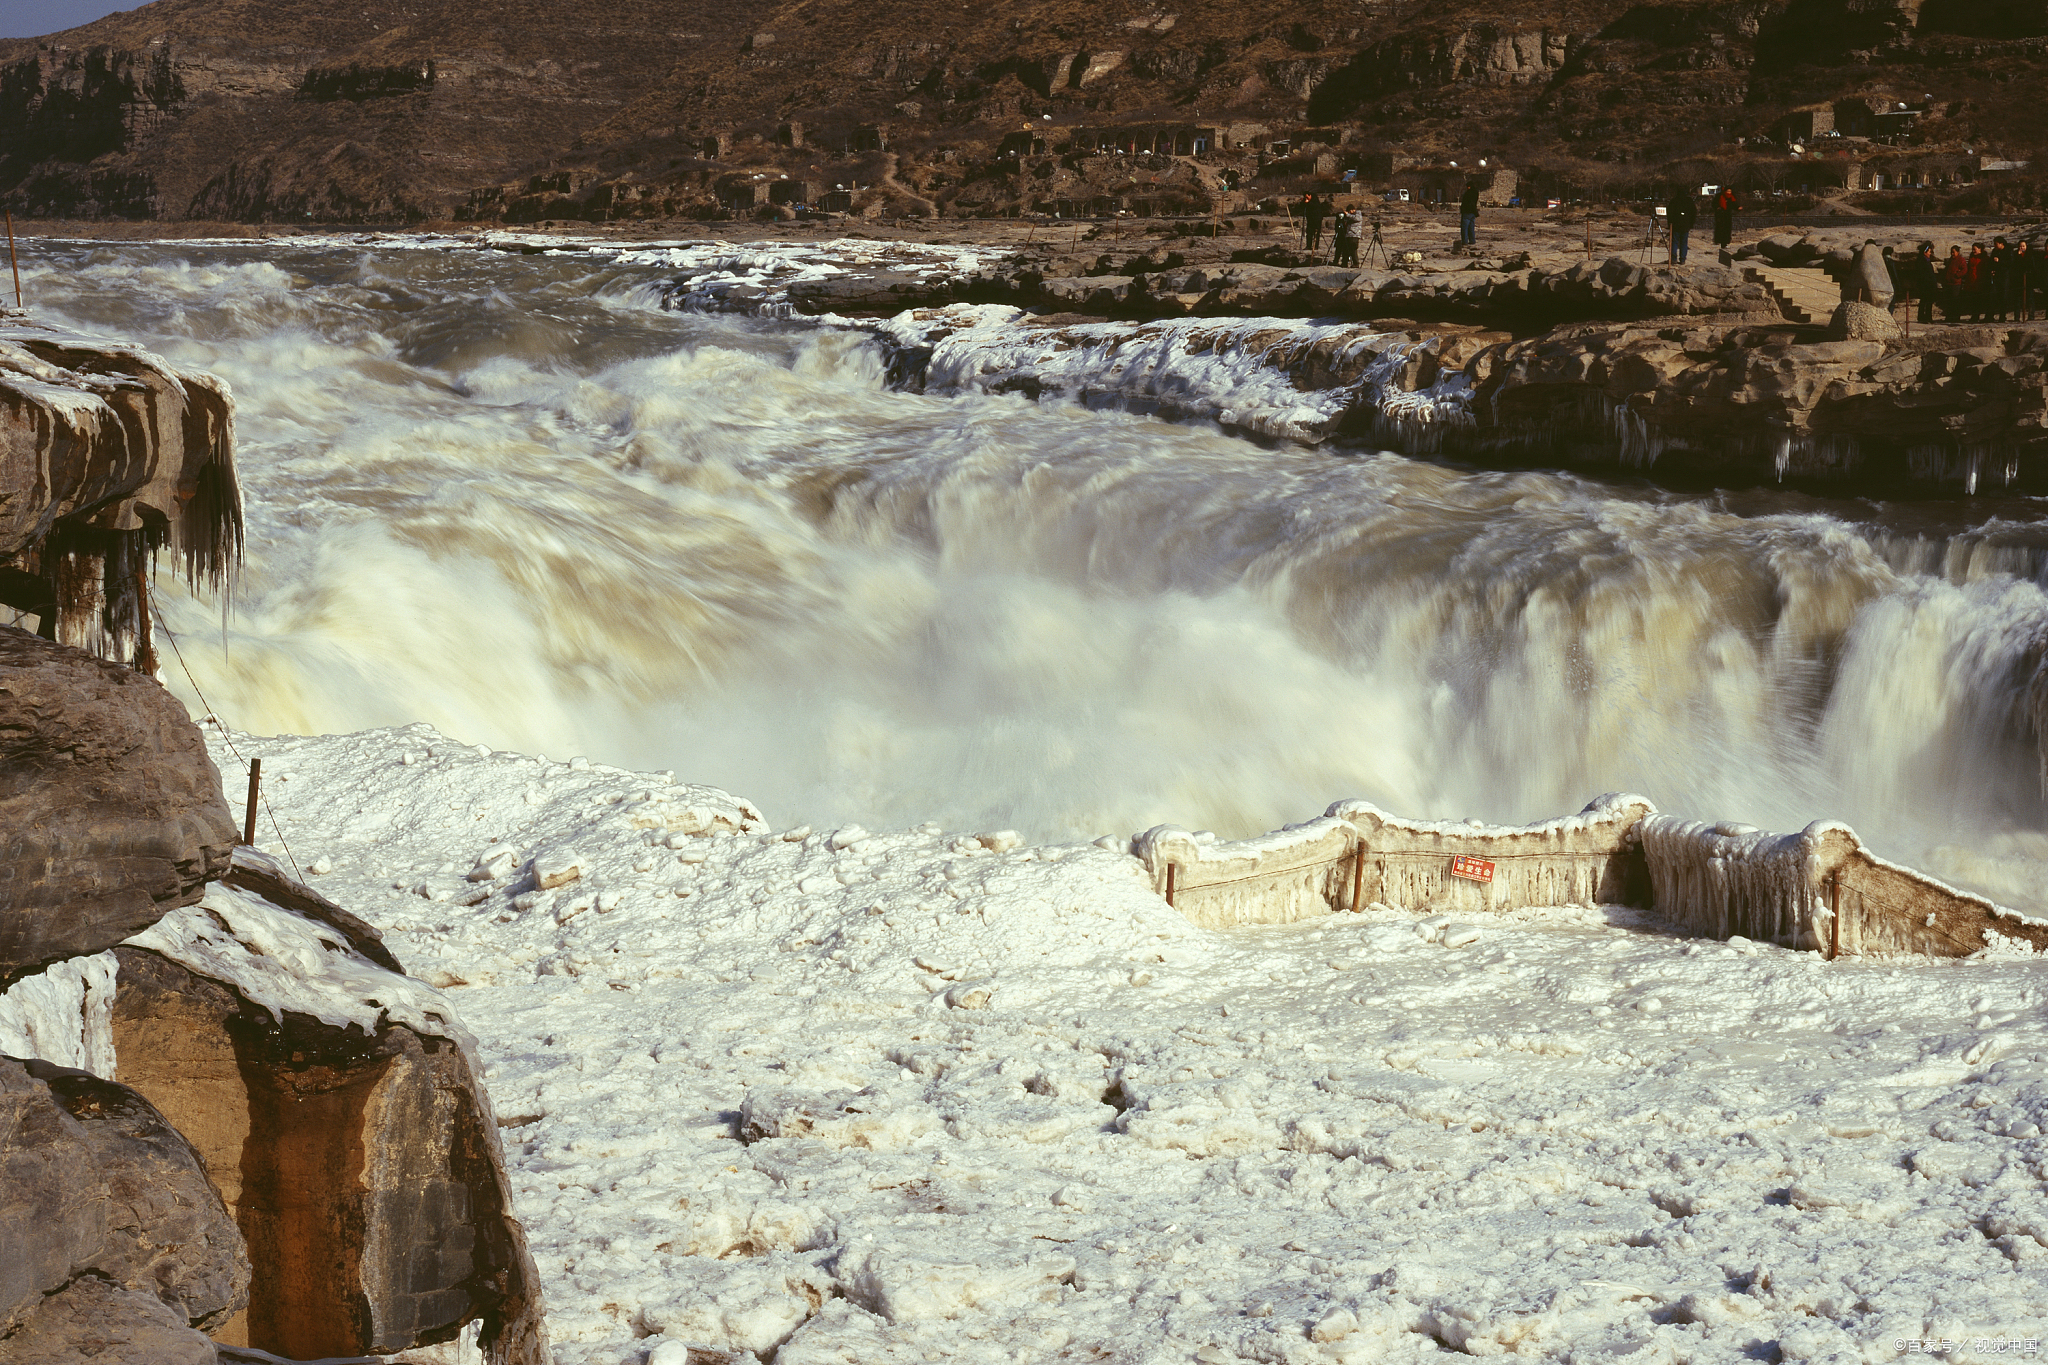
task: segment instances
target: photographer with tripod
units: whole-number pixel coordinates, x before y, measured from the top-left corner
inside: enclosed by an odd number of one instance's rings
[[[1362,210],[1354,208],[1337,212],[1335,223],[1333,265],[1357,268],[1363,224]]]

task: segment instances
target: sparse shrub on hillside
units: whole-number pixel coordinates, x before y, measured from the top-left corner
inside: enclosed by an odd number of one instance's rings
[[[1944,211],[1959,214],[1994,214],[2048,210],[2048,174],[2032,174],[1982,179],[1950,198],[1944,206]]]

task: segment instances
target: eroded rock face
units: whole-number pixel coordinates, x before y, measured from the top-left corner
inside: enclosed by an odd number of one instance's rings
[[[285,1009],[280,1018],[229,989],[155,953],[123,946],[112,1018],[122,1080],[153,1098],[205,1156],[259,1266],[246,1315],[218,1333],[222,1340],[299,1358],[390,1352],[450,1339],[479,1316],[491,1359],[511,1365],[547,1360],[538,1314],[537,1281],[510,1206],[493,1113],[468,1059],[457,1043],[391,1024],[372,1034]]]
[[[111,657],[133,657],[149,668],[149,621],[140,586],[154,552],[168,547],[181,557],[188,579],[218,582],[239,556],[243,529],[241,498],[233,458],[233,404],[224,383],[212,376],[179,368],[132,345],[87,337],[48,325],[12,320],[0,326],[0,600],[41,617],[42,634]]]
[[[998,269],[958,283],[922,281],[923,297],[904,297],[907,303],[944,302],[946,297],[1040,305],[1113,317],[1244,316],[1443,320],[1521,327],[1591,319],[1685,318],[1777,320],[1779,310],[1765,287],[1726,267],[1700,262],[1684,267],[1645,265],[1615,257],[1547,272],[1507,260],[1472,269],[1400,271],[1236,260],[1163,267],[1156,247],[1147,253],[1105,254],[1090,260],[1024,252]],[[821,312],[826,304],[791,288],[790,297],[800,310]]]
[[[205,1334],[182,1321],[173,1310],[151,1297],[88,1275],[43,1300],[29,1312],[13,1334],[0,1339],[0,1365],[71,1365],[90,1360],[145,1362],[149,1365],[215,1365],[218,1358],[214,1344]]]
[[[245,1305],[251,1275],[243,1241],[194,1147],[137,1091],[109,1080],[42,1061],[0,1058],[0,1244],[8,1248],[0,1266],[0,1361],[85,1358],[88,1353],[36,1355],[16,1340],[25,1337],[51,1352],[82,1330],[107,1331],[112,1317],[134,1317],[139,1329],[175,1342],[226,1320]],[[49,1297],[69,1288],[79,1296],[67,1307]],[[131,1295],[154,1307],[111,1307]]]
[[[55,961],[98,953],[147,927],[171,908],[198,900],[204,883],[226,870],[237,832],[221,792],[220,778],[197,729],[179,702],[148,676],[12,628],[0,628],[0,831],[0,987]]]

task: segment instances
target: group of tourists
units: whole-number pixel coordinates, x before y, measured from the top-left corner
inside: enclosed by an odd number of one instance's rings
[[[2034,249],[2025,239],[2011,240],[2000,235],[1991,245],[1951,246],[1945,259],[1937,257],[1935,243],[1923,241],[1912,258],[1898,258],[1889,247],[1882,249],[1897,301],[1916,301],[1918,322],[1933,323],[1937,306],[1947,322],[2033,321],[2037,307],[2048,316],[2048,252]],[[1304,194],[1296,210],[1302,226],[1304,245],[1309,252],[1321,251],[1324,226],[1333,220],[1332,239],[1334,265],[1357,267],[1363,232],[1363,214],[1359,209],[1339,210],[1330,197]],[[1668,228],[1671,259],[1682,266],[1689,258],[1689,238],[1700,213],[1699,199],[1687,191],[1669,195],[1662,212]],[[1738,201],[1731,188],[1719,187],[1711,202],[1714,244],[1725,249],[1732,243]],[[1479,188],[1468,184],[1459,203],[1461,245],[1475,245]]]
[[[1363,229],[1363,214],[1359,209],[1339,210],[1330,196],[1319,197],[1311,193],[1303,196],[1299,208],[1306,251],[1320,252],[1324,224],[1334,219],[1332,230],[1333,261],[1334,265],[1356,267]]]
[[[1917,301],[1917,322],[1933,323],[1938,305],[1946,322],[1980,322],[2032,321],[2048,290],[2048,254],[2034,249],[2024,238],[2014,241],[1999,235],[1987,250],[1983,242],[1972,244],[1966,255],[1961,245],[1951,245],[1946,258],[1938,258],[1934,242],[1922,242],[1914,256],[1900,261],[1888,247],[1883,252],[1897,299],[1911,298]]]
[[[1698,201],[1692,193],[1681,191],[1671,196],[1666,202],[1664,211],[1670,237],[1671,259],[1678,264],[1686,264],[1689,256],[1689,237],[1698,219]],[[1734,191],[1722,186],[1715,194],[1712,204],[1714,242],[1717,247],[1727,247],[1732,242],[1737,201]]]

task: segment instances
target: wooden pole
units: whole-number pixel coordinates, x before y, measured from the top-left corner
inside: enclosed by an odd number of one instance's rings
[[[11,210],[6,210],[6,221],[10,259],[13,275],[14,287],[17,299],[17,309],[24,308],[11,214]]]
[[[1364,863],[1366,855],[1366,842],[1362,837],[1357,843],[1354,862],[1351,908],[1354,913],[1362,912],[1362,887]]]
[[[1169,862],[1166,877],[1165,900],[1169,907],[1173,907],[1175,898],[1177,865]]]
[[[243,837],[241,843],[253,846],[258,804],[261,768],[261,758],[252,760],[249,772]]]

